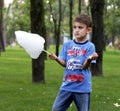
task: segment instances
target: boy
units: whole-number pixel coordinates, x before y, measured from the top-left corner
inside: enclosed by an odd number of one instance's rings
[[[73,33],[75,37],[75,39],[74,40],[70,40],[64,44],[60,54],[58,58],[54,53],[50,53],[49,57],[54,60],[55,60],[60,64],[65,67],[64,75],[63,78],[63,82],[60,88],[60,90],[56,99],[53,106],[52,111],[66,111],[72,102],[73,100],[78,110],[79,111],[89,111],[90,100],[91,86],[91,73],[88,67],[89,67],[90,63],[95,63],[97,58],[98,58],[98,54],[95,52],[95,48],[94,44],[87,40],[87,33],[91,32],[91,19],[85,14],[81,14],[74,19],[73,24]]]

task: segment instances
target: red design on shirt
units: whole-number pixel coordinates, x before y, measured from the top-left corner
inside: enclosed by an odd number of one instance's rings
[[[84,81],[84,76],[79,74],[80,75],[74,74],[69,74],[71,75],[67,75],[65,78],[65,81],[68,81],[80,83]]]

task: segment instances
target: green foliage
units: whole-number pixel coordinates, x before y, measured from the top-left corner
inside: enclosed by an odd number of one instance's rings
[[[55,19],[57,24],[58,24],[59,15],[58,10],[59,12],[59,4],[58,4],[59,2],[55,0],[44,0],[45,6],[46,15],[45,13],[46,18],[45,16],[46,20],[45,18],[46,23],[45,21],[46,25],[47,33],[49,33],[49,32],[53,34],[51,34],[53,37],[54,33],[54,27],[55,29],[53,19]],[[69,4],[69,0],[63,0],[61,1],[62,5],[62,9],[61,7],[62,11],[61,10],[62,14],[61,27],[61,35],[62,37],[64,33],[68,33],[68,34],[70,33],[69,26],[69,17],[70,11]],[[76,15],[80,14],[78,12],[78,0],[74,0],[73,3],[73,19]],[[86,12],[85,5],[82,5],[82,12]],[[50,6],[51,4],[52,9],[51,11]]]
[[[14,1],[6,10],[6,14],[4,15],[6,20],[6,26],[8,41],[11,42],[15,39],[14,35],[14,31],[19,30],[30,31],[30,4],[29,0],[20,1],[18,0],[14,0]]]
[[[17,30],[21,30],[30,31],[30,0],[23,0],[21,3],[20,0],[14,0],[14,2],[6,9],[4,9],[5,15],[4,13],[7,29],[6,27],[8,40],[9,42],[13,41],[14,37],[14,31]],[[114,33],[114,36],[119,36],[120,28],[117,27],[120,27],[120,21],[119,17],[120,13],[119,8],[120,10],[120,1],[118,0],[105,0],[106,2],[106,8],[104,17],[105,31],[105,35],[108,35],[106,36],[111,37]],[[45,21],[47,33],[51,36],[55,35],[54,34],[54,24],[52,20],[53,17],[54,16],[55,17],[57,22],[58,22],[58,16],[59,18],[58,12],[59,4],[58,6],[58,1],[54,0],[44,0],[45,10]],[[69,0],[62,0],[62,14],[61,31],[61,37],[64,33],[69,33]],[[73,11],[73,19],[78,13],[78,0],[74,0]],[[81,8],[82,9],[82,13],[87,12],[86,10],[87,10],[85,5],[83,2]],[[52,7],[52,14],[51,12],[49,4],[50,3]],[[52,15],[53,13],[53,16]]]
[[[119,6],[120,2],[119,0],[112,0],[110,1],[106,0],[106,12],[104,18],[105,28],[105,32],[107,36],[113,36],[111,35],[118,36],[119,38],[120,32],[120,28],[117,27],[120,27],[120,15],[119,17],[120,13],[120,10],[119,12],[120,8],[120,4]]]
[[[63,71],[64,69],[58,64],[54,61],[49,59],[49,57],[45,62],[45,77],[46,81],[45,84],[34,84],[30,81],[32,81],[31,68],[31,59],[27,53],[21,48],[17,46],[16,48],[7,47],[6,52],[3,52],[0,57],[0,111],[50,111],[55,98],[59,90],[59,88],[61,84],[63,75]],[[120,62],[120,51],[114,51],[113,49],[109,49],[107,48],[105,53],[104,51],[103,67],[104,71],[104,76],[102,77],[93,77],[93,91],[91,95],[91,111],[119,111],[120,107],[115,106],[114,104],[116,103],[120,104],[120,95],[119,97],[120,92],[119,88],[120,74],[119,66]],[[68,111],[77,111],[74,102],[69,109]],[[53,46],[52,46],[49,51],[52,52],[54,48]]]

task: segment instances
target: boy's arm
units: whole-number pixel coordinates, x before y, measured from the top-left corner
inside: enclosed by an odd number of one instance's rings
[[[92,60],[96,60],[98,58],[98,54],[95,52],[93,55],[89,56],[85,62],[84,61],[83,68],[88,68],[89,67]]]
[[[48,55],[50,56],[49,57],[52,59],[57,61],[58,63],[64,67],[66,66],[66,65],[65,61],[59,58],[53,53],[52,53]]]

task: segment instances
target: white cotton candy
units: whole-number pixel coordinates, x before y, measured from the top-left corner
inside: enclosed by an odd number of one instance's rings
[[[29,54],[31,58],[36,59],[38,58],[42,51],[43,51],[44,47],[45,40],[40,35],[26,32],[24,31],[15,31],[15,33],[16,39],[19,45],[25,49],[28,54]]]

